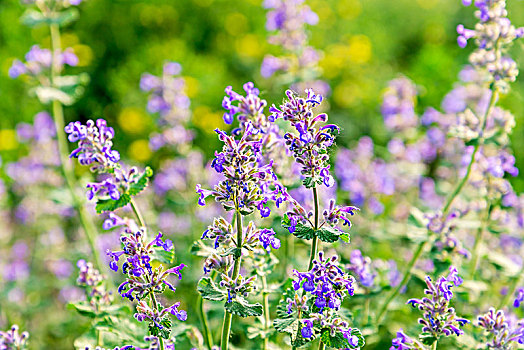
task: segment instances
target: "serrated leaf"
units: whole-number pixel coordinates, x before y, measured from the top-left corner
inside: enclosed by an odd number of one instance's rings
[[[175,253],[173,248],[169,251],[164,250],[162,247],[155,247],[152,255],[152,259],[164,264],[170,264],[174,263],[175,259]]]
[[[298,223],[293,234],[294,235],[298,238],[309,240],[310,240],[314,237],[315,233],[314,229],[301,223]]]
[[[164,318],[160,323],[161,328],[154,323],[150,323],[149,326],[149,334],[155,336],[160,337],[165,339],[169,339],[170,337],[172,324],[170,319],[168,318]]]
[[[261,316],[263,313],[263,309],[262,305],[258,303],[250,304],[246,299],[242,297],[237,295],[237,297],[230,302],[225,302],[225,309],[229,312],[235,315],[242,317],[257,316]]]
[[[274,320],[273,325],[274,327],[278,332],[285,333],[293,334],[294,330],[295,328],[296,330],[296,326],[292,325],[297,321],[293,318],[288,318],[284,319],[282,318],[278,318]]]
[[[321,340],[326,346],[331,347],[338,349],[343,348],[349,348],[350,346],[349,342],[348,341],[343,335],[341,332],[336,332],[335,336],[331,336],[330,329],[323,329],[321,335]]]
[[[153,175],[153,171],[150,167],[146,167],[144,172],[139,178],[136,182],[131,183],[131,184],[128,191],[127,191],[129,195],[134,196],[138,194],[144,190],[147,187],[148,183],[148,179]]]
[[[358,341],[358,347],[360,348],[364,347],[365,343],[365,339],[360,330],[356,328],[353,328],[350,333],[352,336],[356,336],[359,340]],[[350,346],[350,348],[356,348],[351,346]]]
[[[330,226],[327,226],[317,231],[316,234],[320,240],[324,242],[331,243],[335,242],[340,238],[338,237],[344,233],[344,232]]]
[[[226,292],[220,289],[211,278],[207,277],[202,277],[198,283],[197,289],[201,294],[203,299],[214,301],[220,301],[225,300],[227,296]]]
[[[97,203],[96,204],[96,211],[98,214],[109,211],[114,211],[119,208],[123,207],[129,203],[131,199],[131,197],[127,194],[122,194],[118,200],[106,199],[98,199]]]

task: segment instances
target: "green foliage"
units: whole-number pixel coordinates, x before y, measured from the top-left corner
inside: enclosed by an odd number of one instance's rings
[[[108,199],[98,199],[96,205],[96,210],[98,214],[110,211],[114,211],[125,206],[130,203],[131,199],[131,197],[127,194],[122,194],[118,200]]]
[[[162,247],[155,247],[154,250],[153,254],[151,255],[153,260],[155,260],[161,263],[170,265],[174,263],[175,261],[175,249],[173,249],[169,251],[164,250]]]
[[[168,316],[160,322],[161,329],[159,326],[152,322],[149,325],[149,334],[155,336],[161,337],[165,339],[169,339],[171,333],[172,323]]]
[[[21,22],[25,25],[32,27],[38,26],[44,24],[57,24],[60,26],[65,26],[71,23],[77,19],[79,14],[78,10],[73,7],[66,10],[62,11],[57,15],[53,17],[45,16],[39,11],[33,9],[29,9],[23,14],[21,18]]]
[[[208,277],[202,277],[199,281],[197,287],[198,292],[201,294],[203,299],[214,301],[221,301],[226,299],[227,293],[220,289],[212,279]]]
[[[233,314],[244,318],[251,316],[261,316],[263,313],[263,308],[261,304],[257,303],[253,304],[249,303],[246,299],[238,295],[230,302],[225,302],[225,309],[229,312]]]
[[[134,196],[138,195],[141,192],[147,187],[149,179],[153,174],[153,172],[151,168],[146,166],[145,171],[144,171],[136,182],[131,183],[129,190],[127,192],[129,195]]]

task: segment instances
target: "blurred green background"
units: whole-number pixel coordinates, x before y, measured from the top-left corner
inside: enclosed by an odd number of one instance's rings
[[[66,120],[104,116],[119,130],[117,141],[119,150],[140,162],[152,163],[146,141],[155,120],[145,112],[146,95],[137,88],[142,72],[160,73],[164,60],[175,60],[182,64],[192,100],[193,124],[200,130],[196,143],[209,153],[217,146],[206,137],[217,126],[226,127],[222,121],[221,102],[225,86],[232,85],[237,92],[245,81],[254,81],[270,104],[279,102],[285,88],[260,76],[259,69],[264,55],[268,53],[279,54],[279,48],[266,43],[265,12],[260,0],[229,1],[221,0],[150,1],[88,0],[80,6],[81,18],[66,29],[63,36],[63,46],[72,46],[80,58],[80,65],[67,72],[86,71],[92,76],[83,98],[74,105],[66,109]],[[338,144],[349,145],[364,134],[371,135],[378,144],[387,137],[380,113],[381,94],[388,81],[401,73],[412,79],[420,86],[419,112],[430,106],[439,107],[443,97],[452,87],[472,48],[460,49],[456,44],[455,25],[462,23],[469,27],[474,25],[473,7],[464,8],[459,0],[307,0],[320,19],[319,24],[310,28],[310,43],[325,53],[321,63],[323,77],[331,84],[330,117],[344,128]],[[31,120],[42,108],[34,97],[27,96],[24,81],[8,79],[7,72],[14,58],[22,58],[33,43],[49,47],[49,33],[46,27],[31,29],[22,25],[19,19],[25,8],[18,0],[1,0],[0,5],[0,152],[4,160],[15,159],[19,153],[13,129],[18,122]],[[512,137],[519,168],[524,168],[523,107],[524,79],[519,79],[510,94],[504,97],[502,103],[516,115],[518,125]],[[509,16],[517,26],[524,24],[524,1],[508,0]],[[513,57],[523,66],[522,47],[513,47]],[[513,180],[518,192],[524,189],[523,178]]]

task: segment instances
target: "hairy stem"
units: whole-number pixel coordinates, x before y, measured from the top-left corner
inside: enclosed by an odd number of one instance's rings
[[[314,224],[315,236],[313,237],[310,254],[310,258],[308,267],[308,271],[312,269],[313,265],[313,262],[316,257],[318,248],[318,238],[316,235],[316,231],[318,230],[319,226],[319,202],[317,190],[317,186],[313,187],[314,210]]]
[[[270,323],[271,323],[270,319],[269,298],[269,294],[267,284],[267,280],[265,275],[262,275],[261,278],[263,291],[262,292],[263,297],[264,319],[264,330],[267,332],[270,328]],[[265,334],[265,335],[263,339],[264,342],[263,347],[264,350],[267,350],[269,346],[269,341],[268,334]]]
[[[436,339],[435,341],[432,345],[432,350],[436,350],[437,348],[438,342]]]
[[[445,220],[448,214],[452,204],[455,199],[460,193],[470,177],[473,165],[475,162],[475,158],[478,151],[483,140],[483,133],[486,127],[488,117],[496,104],[498,97],[498,90],[491,85],[491,95],[489,105],[483,117],[481,130],[478,142],[476,144],[467,167],[466,173],[457,185],[452,193],[448,198],[442,210],[442,216]],[[431,238],[429,235],[426,239],[420,243],[403,276],[402,282],[395,289],[386,300],[379,313],[377,316],[377,325],[380,325],[388,309],[389,305],[399,293],[403,285],[407,284],[410,278],[414,266],[420,257],[422,252],[425,248]]]
[[[228,350],[229,344],[229,340],[231,328],[232,314],[226,310],[225,311],[223,325],[222,329],[221,344],[221,350]],[[236,216],[237,236],[236,240],[237,244],[237,248],[242,249],[243,239],[243,235],[242,216],[239,210],[237,204]],[[238,257],[235,258],[235,262],[233,272],[232,279],[236,280],[238,276],[240,271],[241,261],[241,252],[240,250]]]
[[[102,268],[102,264],[99,258],[95,244],[96,234],[96,228],[83,202],[77,193],[77,184],[72,165],[69,159],[69,153],[67,140],[64,131],[65,124],[62,104],[57,100],[53,100],[52,105],[53,118],[56,130],[58,147],[61,169],[68,188],[73,200],[73,205],[78,214],[82,226],[89,244],[94,262],[98,269]],[[60,75],[60,65],[57,54],[61,51],[61,41],[59,27],[57,24],[50,24],[50,28],[52,51],[51,84],[55,87],[56,80]]]

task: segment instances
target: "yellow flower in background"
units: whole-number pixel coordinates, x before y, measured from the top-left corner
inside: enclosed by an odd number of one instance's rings
[[[239,54],[243,56],[253,57],[257,58],[258,57],[262,57],[264,53],[263,48],[265,41],[261,41],[260,38],[252,34],[248,34],[236,40],[236,49]]]
[[[124,130],[125,132],[133,134],[138,134],[144,131],[146,126],[144,121],[147,117],[144,112],[140,109],[132,107],[126,107],[120,112],[117,119],[119,124],[120,128]]]
[[[16,149],[18,145],[18,143],[15,130],[11,129],[3,129],[1,130],[0,131],[0,151],[4,151]]]
[[[222,117],[222,114],[216,112],[212,112],[208,106],[197,106],[193,112],[192,123],[196,126],[201,130],[207,133],[214,133],[214,129],[218,127],[223,128],[224,124]]]
[[[371,42],[367,36],[363,35],[355,35],[350,38],[349,43],[349,60],[354,63],[359,64],[367,63],[371,59],[372,53],[372,47]]]
[[[148,141],[144,139],[139,139],[141,140],[136,140],[132,142],[129,146],[128,151],[128,153],[131,158],[136,160],[140,162],[144,162],[150,159],[152,155],[151,149],[150,149]]]
[[[184,76],[184,77],[186,84],[186,93],[189,98],[193,98],[198,95],[199,89],[199,81],[196,79],[192,77],[188,76]]]

